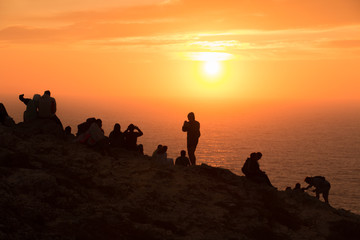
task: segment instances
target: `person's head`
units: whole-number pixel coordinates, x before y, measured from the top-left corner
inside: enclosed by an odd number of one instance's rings
[[[52,96],[51,95],[51,94],[49,90],[45,90],[47,91],[44,91],[44,95]]]
[[[114,131],[116,132],[120,132],[121,128],[120,124],[118,123],[117,122],[114,126]]]
[[[95,123],[101,128],[102,126],[102,120],[100,119],[96,119]]]
[[[162,148],[164,153],[167,152],[168,147],[167,146],[163,146],[163,148]]]
[[[296,183],[295,188],[296,189],[300,189],[301,188],[301,184],[300,183]]]
[[[254,152],[250,154],[250,158],[254,160],[257,160],[257,153]]]
[[[304,181],[309,184],[311,183],[312,178],[310,177],[306,177]]]
[[[256,155],[257,160],[260,160],[262,156],[262,153],[261,152],[257,152]]]
[[[186,151],[185,150],[181,150],[180,155],[181,153],[181,157],[185,157],[186,155]]]
[[[130,124],[128,127],[128,128],[131,132],[134,131],[135,127],[134,124]]]
[[[163,146],[160,144],[157,146],[157,150],[160,150]]]
[[[193,112],[190,112],[187,117],[188,117],[188,119],[190,122],[195,120],[195,116]]]
[[[33,97],[33,101],[35,102],[40,101],[38,100],[42,97],[38,94],[35,94]]]
[[[71,127],[69,126],[67,126],[64,130],[66,134],[71,134]]]

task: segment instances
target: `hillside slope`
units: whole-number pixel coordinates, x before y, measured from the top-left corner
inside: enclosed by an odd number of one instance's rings
[[[228,170],[205,165],[190,167],[163,166],[155,163],[148,157],[120,149],[113,152],[112,156],[104,156],[84,146],[63,140],[51,122],[43,121],[32,125],[19,124],[12,128],[0,126],[0,239],[329,239],[360,239],[360,217],[347,211],[335,209],[304,193],[278,191],[272,188],[249,182],[245,177],[236,175]]]

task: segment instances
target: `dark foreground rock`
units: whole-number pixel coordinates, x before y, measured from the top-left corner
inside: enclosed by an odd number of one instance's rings
[[[353,214],[348,211],[335,209],[304,193],[279,191],[247,181],[244,177],[235,175],[228,170],[204,165],[186,168],[161,166],[151,161],[149,157],[122,150],[113,151],[111,156],[104,156],[84,146],[64,141],[56,130],[48,135],[46,124],[40,129],[19,125],[13,128],[0,127],[0,239],[165,239],[324,239],[328,240],[343,239],[360,239],[360,216]]]

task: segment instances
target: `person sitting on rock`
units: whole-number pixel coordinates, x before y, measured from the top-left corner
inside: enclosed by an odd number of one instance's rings
[[[76,136],[78,137],[86,132],[87,132],[93,122],[94,123],[96,120],[96,118],[92,117],[90,118],[89,118],[84,122],[78,125],[77,127],[78,131],[77,130]]]
[[[155,150],[152,155],[152,159],[156,160],[157,158],[157,153],[161,150],[163,146],[160,144],[159,144]]]
[[[26,106],[26,110],[24,112],[23,116],[23,120],[24,122],[28,122],[34,120],[38,118],[38,113],[37,109],[39,105],[39,101],[41,97],[39,94],[35,94],[33,97],[33,99],[28,98],[24,98],[24,94],[20,94],[22,95],[19,95],[19,100],[23,102]]]
[[[49,90],[46,90],[43,95],[44,96],[41,96],[39,100],[39,104],[38,108],[39,118],[46,119],[50,119],[54,121],[59,125],[60,125],[63,130],[63,126],[60,120],[56,115],[56,102],[54,98],[50,96],[51,94]]]
[[[293,189],[294,191],[303,192],[305,191],[303,190],[305,189],[301,188],[301,184],[300,183],[296,183],[294,188]]]
[[[129,150],[137,151],[139,150],[137,144],[137,138],[143,135],[143,133],[138,127],[133,125],[134,124],[130,124],[124,133],[125,143],[125,148]],[[136,132],[133,130],[137,130]]]
[[[67,141],[71,141],[75,140],[75,136],[71,133],[71,128],[72,127],[68,126],[66,128],[65,126],[64,133],[64,139]]]
[[[247,158],[242,168],[242,172],[244,173],[246,177],[255,182],[259,183],[263,183],[273,187],[268,177],[264,171],[260,170],[258,160],[260,160],[262,156],[262,153],[258,152],[257,153],[253,152],[252,154],[251,152],[250,158]]]
[[[119,123],[116,123],[114,126],[113,131],[110,133],[109,138],[109,142],[111,147],[115,147],[119,148],[120,147],[124,147],[125,142],[124,135],[121,131],[121,127]]]
[[[13,119],[9,116],[4,105],[2,104],[4,103],[0,103],[0,123],[4,125],[5,126],[10,127],[15,125],[15,123]]]
[[[173,160],[172,158],[167,158],[167,152],[168,148],[167,146],[163,146],[157,153],[157,162],[163,165],[174,165]]]
[[[314,192],[316,193],[316,197],[318,200],[321,193],[326,203],[329,203],[328,199],[330,187],[331,187],[330,183],[322,176],[317,176],[313,177],[306,177],[304,181],[309,184],[304,190],[306,190],[314,186],[315,188]]]
[[[175,164],[175,165],[180,166],[190,166],[190,161],[188,157],[186,157],[186,152],[185,150],[181,150],[180,154],[181,156],[176,159]]]

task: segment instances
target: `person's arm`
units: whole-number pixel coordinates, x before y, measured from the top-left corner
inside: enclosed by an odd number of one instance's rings
[[[302,189],[305,190],[306,190],[312,187],[314,185],[310,184],[305,188]]]
[[[182,127],[182,131],[184,132],[188,131],[188,122],[186,121],[184,121],[184,123]]]
[[[142,136],[143,134],[143,133],[137,126],[134,128],[138,130],[138,136]]]
[[[25,98],[24,99],[24,94],[23,94],[19,95],[20,102],[21,100],[26,106],[28,104],[31,99]]]

